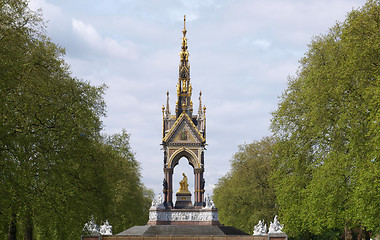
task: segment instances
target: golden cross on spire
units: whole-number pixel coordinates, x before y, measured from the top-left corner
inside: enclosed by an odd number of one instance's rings
[[[184,15],[184,25],[183,34],[185,38],[185,36],[187,31],[185,26],[186,20],[186,15]]]

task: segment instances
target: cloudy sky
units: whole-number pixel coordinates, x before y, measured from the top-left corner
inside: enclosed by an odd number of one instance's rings
[[[313,36],[323,34],[338,21],[343,21],[348,12],[363,5],[365,0],[159,0],[30,0],[31,9],[41,8],[47,24],[47,34],[56,43],[66,48],[66,60],[70,64],[73,75],[94,85],[107,84],[108,88],[104,97],[107,103],[107,116],[104,120],[104,132],[108,134],[118,133],[125,128],[131,135],[131,145],[141,166],[144,185],[158,193],[162,187],[163,154],[161,150],[162,117],[161,106],[166,103],[166,91],[170,92],[171,113],[175,110],[176,88],[183,23],[183,14],[187,16],[187,33],[190,58],[194,108],[198,109],[198,93],[202,91],[202,102],[207,108],[207,151],[205,155],[205,165],[206,191],[211,194],[215,182],[229,171],[231,158],[238,149],[238,145],[252,142],[270,134],[269,126],[272,112],[276,109],[279,97],[287,86],[287,78],[296,74],[299,59],[303,57]],[[175,169],[174,190],[178,188],[182,172],[186,172],[193,188],[192,169],[183,158]]]

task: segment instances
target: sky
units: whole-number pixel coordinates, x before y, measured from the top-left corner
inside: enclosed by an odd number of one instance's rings
[[[194,108],[198,110],[198,94],[202,90],[202,104],[206,105],[206,132],[207,150],[205,154],[205,166],[206,194],[211,194],[215,185],[230,169],[230,161],[239,149],[239,145],[258,141],[264,137],[271,135],[270,128],[271,112],[275,111],[281,95],[287,87],[288,77],[295,76],[299,65],[298,61],[304,56],[313,37],[326,33],[337,21],[343,22],[348,12],[363,5],[365,0],[167,0],[29,0],[32,10],[41,9],[47,26],[46,33],[53,41],[66,49],[65,61],[69,64],[73,76],[96,85],[106,84],[108,88],[104,96],[107,106],[107,117],[103,118],[105,135],[119,133],[124,129],[130,134],[130,143],[136,158],[140,163],[143,183],[157,194],[162,191],[163,167],[163,153],[160,145],[162,141],[162,105],[166,103],[166,91],[170,92],[170,107],[173,115],[175,107],[179,57],[183,25],[183,15],[186,15],[186,23]],[[174,191],[178,190],[183,171],[189,177],[189,188],[193,189],[193,169],[183,158],[174,170]]]

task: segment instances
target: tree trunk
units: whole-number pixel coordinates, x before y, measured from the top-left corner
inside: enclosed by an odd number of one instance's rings
[[[24,240],[33,240],[33,227],[32,220],[29,214],[28,216],[27,214],[26,219],[24,233]]]
[[[344,240],[352,240],[352,232],[350,228],[348,226],[346,222],[344,233]]]
[[[16,220],[16,215],[14,214],[12,214],[10,223],[9,225],[8,240],[17,240],[17,235],[16,237],[17,233]]]
[[[368,231],[367,231],[365,227],[360,227],[360,231],[358,235],[358,238],[356,239],[360,240],[364,239],[366,240],[370,240],[370,236]]]

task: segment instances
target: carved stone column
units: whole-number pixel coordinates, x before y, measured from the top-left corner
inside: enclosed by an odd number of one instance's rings
[[[166,168],[165,166],[164,171],[164,182],[166,182],[166,188],[165,185],[163,190],[164,194],[164,204],[165,208],[173,208],[172,196],[173,192],[173,183],[172,185],[173,169],[171,168]]]
[[[195,191],[194,196],[194,206],[198,208],[202,208],[204,205],[204,196],[203,198],[204,192],[204,182],[203,175],[204,169],[202,168],[198,169],[194,169],[194,182],[195,180],[194,187]]]

